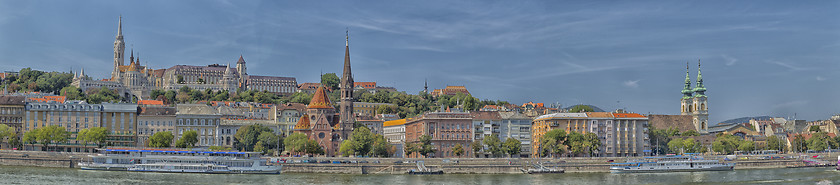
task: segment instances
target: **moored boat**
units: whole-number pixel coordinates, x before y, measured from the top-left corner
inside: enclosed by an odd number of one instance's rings
[[[283,166],[279,165],[270,166],[266,164],[267,162],[260,158],[260,153],[256,152],[210,151],[177,150],[171,149],[143,149],[121,148],[108,148],[106,149],[99,149],[100,153],[90,156],[92,160],[84,162],[79,162],[80,168],[84,170],[136,171],[141,172],[197,173],[237,173],[260,174],[279,174]]]
[[[706,160],[700,157],[687,155],[683,156],[651,157],[647,157],[643,160],[629,161],[625,163],[613,163],[609,170],[613,173],[621,173],[668,172],[681,172],[704,171],[725,171],[734,170],[735,163],[728,163],[715,160]]]

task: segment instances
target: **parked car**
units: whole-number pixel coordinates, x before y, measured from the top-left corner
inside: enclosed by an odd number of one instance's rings
[[[614,160],[610,159],[612,160],[608,160],[605,162],[614,162]]]
[[[358,161],[358,163],[370,163],[367,161]]]
[[[401,164],[404,162],[400,161],[395,161],[394,164]]]
[[[328,160],[323,160],[321,161],[317,162],[319,163],[330,163],[330,161]]]
[[[335,160],[331,162],[333,163],[331,164],[339,164],[343,162]]]

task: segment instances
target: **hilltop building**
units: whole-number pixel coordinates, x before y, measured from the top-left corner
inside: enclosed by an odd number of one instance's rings
[[[443,95],[447,95],[452,96],[456,95],[458,93],[462,93],[468,95],[470,95],[469,91],[467,90],[465,86],[447,86],[446,88],[442,89],[434,89],[431,93],[431,95],[435,97]]]
[[[280,95],[289,95],[297,91],[297,83],[294,77],[284,77],[249,75],[247,71],[246,62],[242,56],[237,59],[235,68],[230,66],[215,64],[203,66],[178,65],[165,69],[151,69],[150,67],[141,65],[139,54],[135,61],[133,48],[129,57],[129,64],[125,65],[125,44],[120,16],[117,33],[114,44],[113,70],[109,79],[95,80],[85,75],[83,70],[73,78],[72,85],[83,90],[98,89],[105,87],[112,90],[125,97],[134,96],[140,99],[153,99],[157,97],[149,97],[151,91],[156,89],[175,90],[186,87],[198,90],[227,91],[231,93],[242,90],[266,91]]]

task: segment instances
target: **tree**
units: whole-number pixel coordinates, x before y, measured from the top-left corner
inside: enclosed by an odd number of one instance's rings
[[[514,138],[509,138],[504,141],[502,149],[503,149],[505,153],[509,154],[510,157],[513,157],[515,155],[519,154],[521,151],[521,142],[518,140]]]
[[[431,143],[431,136],[427,135],[423,135],[419,137],[420,142],[419,153],[424,156],[429,158],[429,154],[435,153],[437,151]]]
[[[25,133],[24,132],[23,141],[25,143],[31,144],[34,149],[34,145],[37,141],[37,136],[39,135],[40,129],[34,129],[30,131]]]
[[[77,88],[74,86],[66,86],[61,89],[60,95],[65,96],[67,99],[72,100],[83,100],[85,99],[84,94],[81,90],[82,89]]]
[[[279,135],[272,133],[274,132],[268,131],[262,131],[258,137],[258,141],[255,145],[254,147],[255,147],[254,151],[259,151],[255,148],[259,145],[264,153],[264,154],[269,152],[272,150],[278,150],[284,147],[282,146],[283,142],[283,138]]]
[[[405,151],[406,156],[409,156],[414,153],[419,153],[419,148],[417,144],[413,143],[407,143],[404,149]]]
[[[176,83],[181,84],[185,83],[184,82],[184,77],[181,75],[177,75],[176,78],[176,80],[177,78]]]
[[[810,126],[809,131],[812,132],[821,132],[821,130],[819,126],[817,125],[812,125],[814,126]]]
[[[495,157],[496,157],[500,156],[503,152],[502,148],[502,144],[500,140],[496,134],[491,134],[493,135],[484,138],[483,141],[488,151]]]
[[[76,140],[77,142],[81,142],[85,148],[89,142],[87,135],[89,129],[81,129],[76,135]]]
[[[308,139],[308,138],[305,134],[301,133],[294,133],[290,135],[284,140],[285,150],[286,151],[293,153],[304,153],[306,148],[306,143]]]
[[[477,156],[482,148],[484,148],[481,146],[483,146],[480,140],[477,140],[473,141],[470,145],[472,149],[473,150],[475,155]]]
[[[461,157],[464,153],[465,152],[463,146],[460,144],[456,144],[454,148],[452,149],[454,154],[459,157]]]
[[[739,144],[738,149],[740,151],[747,152],[754,151],[755,149],[755,143],[752,141],[743,141]]]
[[[8,138],[15,137],[16,133],[14,129],[15,128],[9,127],[10,126],[4,124],[0,124],[0,143],[7,139]]]
[[[254,147],[258,141],[260,136],[263,132],[267,132],[271,133],[273,131],[269,128],[264,126],[258,125],[248,125],[240,128],[234,135],[234,148],[241,151],[254,151]],[[275,143],[274,141],[269,143]],[[275,146],[271,148],[276,148]]]
[[[369,155],[371,152],[371,150],[375,139],[374,136],[367,127],[362,126],[354,129],[349,139],[345,141],[345,142],[349,148],[344,149],[341,153],[346,156],[348,156],[343,152],[352,152],[348,155],[354,155],[352,156],[361,155]],[[342,143],[342,148],[346,144]],[[342,150],[340,147],[340,151]]]
[[[321,84],[325,87],[332,91],[333,90],[337,90],[340,82],[340,78],[334,73],[326,73],[321,76]],[[352,88],[354,87],[350,87],[348,88]]]
[[[683,142],[682,138],[674,138],[676,139],[672,139],[669,143],[668,141],[668,148],[672,151],[676,152],[683,153],[683,149],[685,148],[684,143],[686,142]]]
[[[836,142],[835,140],[830,138],[827,133],[823,132],[819,132],[812,134],[811,138],[810,138],[806,140],[808,150],[823,151],[833,146],[837,146]]]
[[[712,144],[712,150],[721,154],[732,154],[741,144],[743,140],[743,139],[737,136],[724,134],[718,134],[715,140]]]
[[[804,152],[808,150],[807,142],[801,134],[798,134],[794,136],[794,140],[792,144],[792,149],[796,152]]]
[[[171,144],[173,140],[174,136],[171,132],[167,131],[162,131],[164,132],[158,132],[149,137],[148,147],[152,147],[161,148],[171,147]]]
[[[176,147],[181,148],[186,148],[195,146],[195,145],[198,141],[198,136],[197,131],[193,130],[188,130],[190,131],[186,131],[178,141],[176,141]]]
[[[566,149],[566,144],[567,136],[566,132],[560,129],[556,129],[549,131],[544,135],[540,139],[540,151],[539,151],[542,156],[553,156],[556,154],[561,154],[565,153]]]
[[[91,127],[86,134],[86,141],[89,142],[97,144],[97,146],[101,148],[102,147],[106,144],[108,129],[104,127]]]
[[[65,128],[55,125],[51,125],[46,127],[40,128],[41,129],[38,133],[37,137],[37,141],[43,144],[44,148],[47,148],[49,144],[56,144],[61,143],[66,142],[69,136],[69,132],[66,131]]]
[[[786,141],[774,135],[767,138],[766,142],[767,144],[767,149],[769,150],[773,150],[784,151],[786,146]]]
[[[570,112],[593,112],[594,110],[594,109],[587,105],[576,105],[572,107],[571,107],[569,111]]]
[[[382,157],[387,157],[391,156],[391,151],[388,150],[392,147],[390,145],[384,137],[384,136],[375,133],[374,138],[373,147],[369,155],[371,156]]]

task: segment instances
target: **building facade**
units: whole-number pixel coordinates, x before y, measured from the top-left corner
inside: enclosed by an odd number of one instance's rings
[[[463,156],[473,156],[472,150],[469,150],[471,142],[473,141],[472,135],[473,135],[472,117],[469,113],[457,112],[431,112],[416,118],[407,120],[405,124],[405,142],[419,144],[421,136],[426,135],[431,136],[431,143],[437,152],[424,157],[458,157],[453,151],[456,145],[460,145],[464,148],[464,152]],[[422,157],[417,153],[412,153],[410,157]]]
[[[176,115],[176,128],[175,138],[180,138],[187,131],[196,131],[198,136],[198,142],[196,146],[206,147],[216,145],[216,130],[221,121],[221,115],[218,114],[214,108],[203,104],[178,104],[176,107],[177,110]]]
[[[523,114],[516,112],[499,112],[501,117],[500,134],[502,141],[504,141],[511,138],[516,139],[521,142],[521,149],[520,153],[521,157],[528,157],[531,153],[531,123],[532,119],[528,117]]]
[[[23,133],[23,128],[24,116],[26,111],[25,106],[25,97],[19,96],[0,96],[0,123],[8,126],[14,129],[17,137],[21,137]]]
[[[538,117],[533,121],[532,130],[532,142],[531,155],[536,157],[541,148],[540,143],[542,136],[549,131],[556,129],[561,129],[568,133],[575,132],[584,134],[589,133],[593,133],[597,135],[601,142],[601,146],[598,151],[597,155],[614,157],[629,156],[640,156],[649,155],[650,151],[649,139],[647,127],[647,117],[634,113],[623,113],[593,112],[591,113],[557,113],[545,115]]]
[[[140,114],[138,117],[138,122],[137,131],[138,137],[137,142],[137,146],[143,146],[148,147],[148,139],[156,133],[161,132],[169,132],[175,135],[176,109],[175,107],[140,107]],[[176,138],[173,137],[171,144],[175,144]]]
[[[404,147],[405,145],[405,127],[406,119],[398,119],[396,120],[385,121],[383,124],[383,135],[386,139],[395,149],[393,156],[400,158],[405,157]]]

